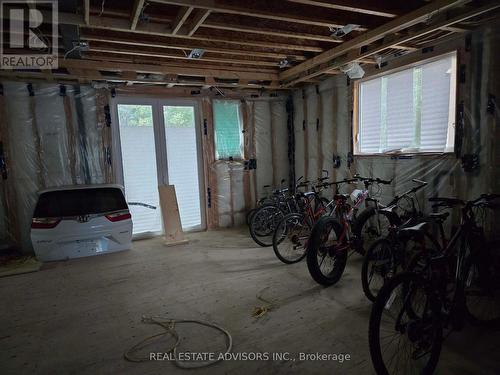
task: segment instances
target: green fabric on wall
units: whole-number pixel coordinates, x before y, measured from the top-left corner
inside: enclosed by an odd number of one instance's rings
[[[241,144],[241,130],[240,125],[239,102],[237,101],[223,100],[215,100],[213,106],[215,130],[216,159],[228,159],[232,157],[234,159],[242,159]]]

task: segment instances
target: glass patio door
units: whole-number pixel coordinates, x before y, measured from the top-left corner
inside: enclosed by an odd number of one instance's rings
[[[158,189],[159,184],[175,185],[182,227],[185,231],[204,229],[201,180],[200,175],[202,171],[200,154],[199,125],[196,102],[177,101],[169,102],[154,99],[116,98],[114,107],[115,111],[114,131],[119,135],[119,143],[114,145],[119,151],[114,164],[122,167],[117,169],[117,180],[124,185],[126,198],[129,203],[143,203],[156,206],[156,211],[140,205],[130,205],[133,223],[133,232],[135,238],[159,235],[163,233],[163,228]]]

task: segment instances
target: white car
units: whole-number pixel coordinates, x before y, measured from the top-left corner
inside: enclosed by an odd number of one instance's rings
[[[68,259],[108,253],[124,250],[131,248],[132,232],[132,218],[124,196],[123,189],[120,185],[103,184],[101,185],[86,185],[63,187],[44,190],[38,193],[38,199],[33,216],[31,227],[31,239],[36,256],[43,261],[51,261]]]

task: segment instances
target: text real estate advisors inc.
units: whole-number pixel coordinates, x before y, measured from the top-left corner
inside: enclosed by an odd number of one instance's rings
[[[148,358],[153,361],[213,361],[269,361],[267,360],[280,361],[333,361],[341,363],[351,360],[351,355],[347,353],[318,353],[320,352],[310,353],[268,352],[246,352],[224,353],[202,352],[179,352],[175,353],[171,352],[151,352]]]

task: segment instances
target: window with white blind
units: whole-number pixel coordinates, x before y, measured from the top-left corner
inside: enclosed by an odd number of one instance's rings
[[[375,154],[395,152],[411,153],[442,152],[452,152],[454,147],[454,137],[456,93],[456,52],[442,56],[430,62],[415,65],[399,71],[359,82],[358,99],[358,127],[354,147],[356,154]]]

